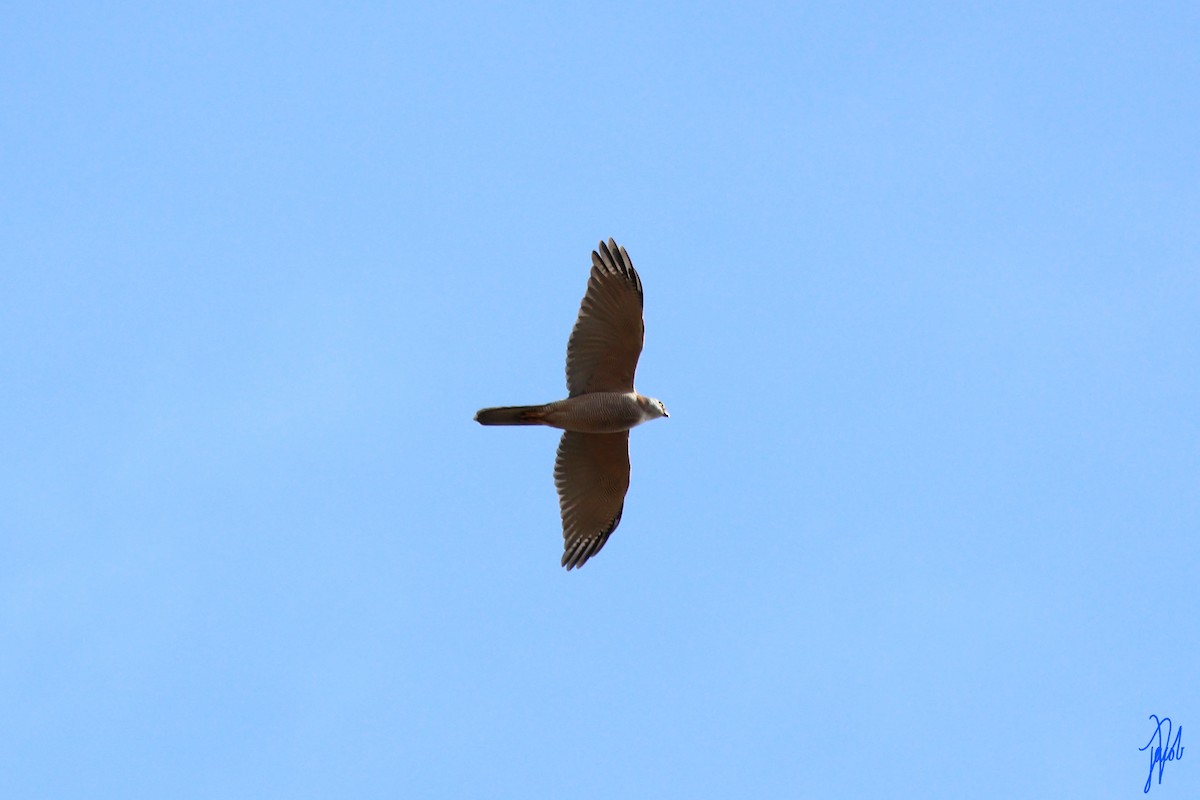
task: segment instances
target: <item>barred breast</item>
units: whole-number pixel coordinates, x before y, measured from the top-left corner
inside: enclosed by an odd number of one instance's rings
[[[544,424],[565,430],[587,433],[614,433],[628,430],[644,421],[646,417],[635,393],[595,392],[579,395],[551,403],[545,407]]]

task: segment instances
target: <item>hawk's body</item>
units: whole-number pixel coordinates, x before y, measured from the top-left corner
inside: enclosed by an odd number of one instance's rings
[[[554,472],[565,538],[562,565],[569,569],[580,566],[601,549],[619,523],[629,482],[628,430],[646,421],[668,415],[661,401],[638,394],[634,388],[634,374],[643,343],[642,284],[626,252],[611,239],[592,253],[592,270],[576,323],[569,340],[566,369],[569,398],[542,405],[481,409],[474,418],[483,425],[546,425],[566,430],[559,445]]]
[[[521,406],[484,409],[477,413],[476,420],[485,425],[544,425],[570,431],[585,433],[614,433],[627,431],[639,424],[662,415],[650,411],[656,401],[633,392],[592,392],[538,406]]]

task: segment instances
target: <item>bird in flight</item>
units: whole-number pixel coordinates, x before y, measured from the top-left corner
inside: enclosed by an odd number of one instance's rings
[[[564,430],[557,452],[554,473],[563,527],[564,549],[561,564],[568,570],[579,567],[600,551],[621,520],[630,474],[628,443],[630,429],[646,421],[669,416],[661,401],[636,393],[633,380],[644,339],[642,283],[625,249],[610,239],[593,251],[591,273],[575,325],[568,341],[566,367],[568,398],[542,405],[483,408],[474,419],[484,425],[544,425]]]

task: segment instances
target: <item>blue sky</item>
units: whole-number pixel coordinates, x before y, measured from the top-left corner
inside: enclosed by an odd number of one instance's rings
[[[0,386],[0,783],[7,797],[229,798],[302,797],[1136,797],[1147,779],[1151,713],[1200,727],[1200,414],[1200,14],[1194,4],[597,4],[22,3],[0,12]],[[477,407],[562,397],[564,351],[597,241],[612,236],[627,248],[645,283],[646,342],[637,382],[673,414],[632,433],[633,477],[622,524],[601,554],[578,572],[563,572],[550,429],[483,429],[471,420]],[[1151,796],[1195,797],[1200,776],[1186,737]]]

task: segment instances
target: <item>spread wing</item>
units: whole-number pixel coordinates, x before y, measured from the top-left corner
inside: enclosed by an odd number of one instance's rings
[[[557,452],[554,477],[559,496],[564,538],[564,551],[561,564],[569,570],[581,566],[602,548],[620,521],[630,477],[628,449],[629,433],[589,434],[568,431],[563,435]]]
[[[592,255],[593,266],[577,320],[568,342],[566,367],[567,385],[570,396],[599,391],[630,392],[634,387],[634,374],[643,344],[644,330],[642,315],[643,301],[642,284],[625,250],[610,239],[606,246],[602,241]]]

